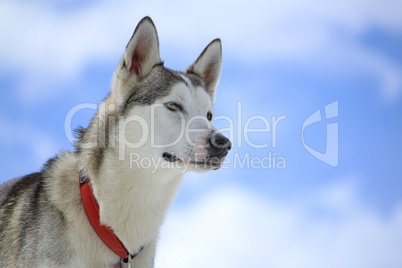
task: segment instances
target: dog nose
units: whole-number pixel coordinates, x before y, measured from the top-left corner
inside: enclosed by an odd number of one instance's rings
[[[230,140],[220,133],[219,132],[215,132],[212,136],[211,134],[210,143],[211,145],[217,155],[226,155],[228,152],[232,147]]]

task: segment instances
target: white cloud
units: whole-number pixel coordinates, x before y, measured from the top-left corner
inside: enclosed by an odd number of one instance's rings
[[[361,50],[361,45],[356,40],[361,33],[373,26],[399,32],[402,28],[402,18],[399,13],[402,8],[402,2],[366,1],[361,0],[324,2],[316,0],[286,1],[249,1],[241,2],[219,1],[208,1],[184,2],[176,0],[167,2],[157,1],[148,1],[140,3],[136,1],[104,1],[72,11],[61,12],[47,5],[21,1],[1,1],[0,6],[0,24],[6,26],[0,28],[0,34],[3,38],[0,47],[3,68],[22,70],[20,96],[26,100],[47,94],[57,94],[57,84],[76,79],[85,66],[92,61],[109,59],[117,62],[138,20],[145,15],[151,15],[154,19],[161,37],[162,57],[168,60],[179,56],[193,60],[208,42],[216,37],[222,37],[224,46],[224,56],[250,63],[274,58],[295,60],[321,56],[322,61],[339,62],[332,68],[341,70],[348,66],[354,66],[353,72],[365,72],[371,74],[376,63],[381,62],[381,72],[373,72],[383,81],[385,93],[395,97],[401,90],[401,77],[397,75],[400,71],[391,60],[385,60],[383,55]],[[360,56],[348,58],[357,51]],[[164,52],[174,51],[173,55]]]
[[[400,249],[402,238],[402,206],[396,207],[389,217],[381,215],[359,200],[353,184],[341,183],[329,187],[317,193],[306,193],[286,203],[275,202],[266,197],[257,196],[240,189],[222,189],[211,192],[197,203],[184,208],[176,208],[171,211],[163,228],[155,266],[160,268],[201,267],[240,267],[310,268],[335,267],[351,268],[362,267],[401,267]]]

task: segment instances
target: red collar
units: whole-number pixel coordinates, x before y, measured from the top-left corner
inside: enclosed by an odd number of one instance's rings
[[[90,223],[97,234],[106,246],[123,259],[127,259],[130,254],[119,239],[109,227],[100,224],[99,206],[93,194],[92,188],[90,185],[88,177],[79,174],[80,191],[82,203],[84,207],[86,215]],[[133,259],[134,256],[131,255]]]

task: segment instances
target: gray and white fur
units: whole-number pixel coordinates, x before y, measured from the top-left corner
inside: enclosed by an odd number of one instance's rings
[[[120,267],[120,258],[104,245],[91,226],[83,209],[79,190],[78,177],[79,172],[88,177],[100,210],[100,223],[110,227],[130,252],[136,252],[141,246],[145,247],[133,260],[133,268],[153,267],[159,229],[182,180],[183,172],[189,170],[201,172],[219,168],[231,147],[230,141],[211,126],[214,96],[220,73],[222,56],[220,39],[216,39],[209,44],[195,62],[184,72],[177,72],[164,67],[159,55],[158,35],[150,17],[145,17],[138,24],[114,73],[110,93],[100,106],[87,129],[80,129],[75,152],[63,152],[47,162],[42,171],[12,180],[0,186],[0,267]],[[140,160],[145,160],[159,165],[150,167],[141,166]]]

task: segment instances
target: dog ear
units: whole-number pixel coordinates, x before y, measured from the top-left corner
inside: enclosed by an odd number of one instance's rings
[[[214,100],[215,90],[218,83],[221,70],[222,58],[222,48],[220,39],[215,39],[206,47],[198,58],[186,71],[188,73],[194,73],[200,76],[204,81],[206,88],[207,93],[210,95],[212,100]]]
[[[129,75],[134,81],[138,82],[147,75],[155,65],[161,62],[159,52],[159,44],[157,32],[154,24],[150,17],[144,17],[139,23],[136,28],[127,46],[122,60],[122,64],[121,68],[125,68]]]

